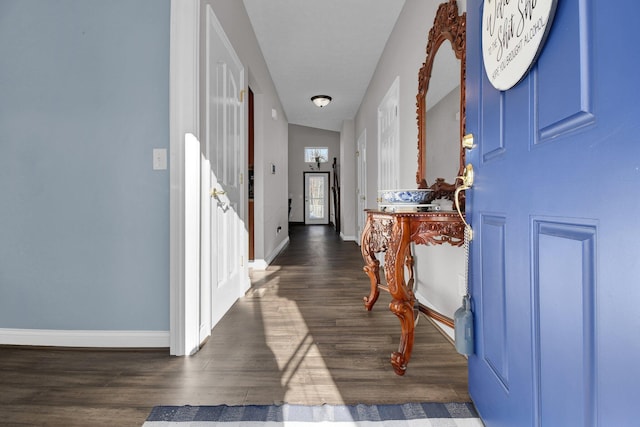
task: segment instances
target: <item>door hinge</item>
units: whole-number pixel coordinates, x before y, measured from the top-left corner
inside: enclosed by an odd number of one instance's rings
[[[240,266],[243,267],[244,265],[244,257],[242,254],[240,257]]]
[[[239,175],[239,179],[241,186],[243,183],[243,175],[242,171]]]
[[[245,90],[243,89],[240,90],[239,99],[241,103],[243,102]]]

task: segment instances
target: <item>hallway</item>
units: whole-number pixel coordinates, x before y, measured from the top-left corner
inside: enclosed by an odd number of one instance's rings
[[[88,419],[94,425],[126,425],[141,425],[153,405],[260,404],[283,402],[309,404],[334,403],[397,403],[413,401],[468,401],[466,361],[423,315],[418,323],[412,359],[404,377],[395,376],[388,357],[397,347],[400,328],[398,319],[388,310],[389,295],[384,292],[371,313],[363,309],[362,298],[368,292],[368,280],[363,271],[359,247],[353,242],[343,242],[330,226],[294,226],[290,227],[290,244],[265,272],[253,272],[251,290],[226,314],[200,352],[190,357],[170,357],[166,350],[78,350],[47,348],[0,347],[0,411],[6,424],[40,425],[45,421],[50,425],[85,425]]]
[[[264,328],[267,346],[272,352],[278,367],[284,401],[302,403],[398,403],[408,401],[460,401],[469,400],[466,389],[466,361],[423,315],[418,323],[412,359],[404,377],[395,376],[389,360],[390,353],[397,349],[400,330],[399,320],[387,309],[391,297],[384,291],[371,313],[364,309],[362,299],[368,292],[368,279],[362,270],[363,263],[358,246],[353,242],[343,242],[330,226],[291,226],[290,231],[291,244],[264,274],[254,273],[252,293],[235,306],[224,321],[232,321],[241,309],[250,310],[257,329]],[[268,392],[250,388],[247,401],[269,403]]]

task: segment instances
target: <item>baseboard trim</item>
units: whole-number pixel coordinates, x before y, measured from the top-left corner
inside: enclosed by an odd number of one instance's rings
[[[291,239],[287,236],[265,259],[257,259],[249,262],[249,268],[256,270],[266,270],[271,263],[288,245]]]
[[[454,320],[434,309],[432,305],[428,301],[418,290],[414,293],[418,301],[417,302],[419,311],[433,323],[437,328],[450,342],[454,343]]]
[[[425,316],[428,321],[432,323],[441,334],[455,347],[455,341],[454,330],[447,325],[436,320],[423,312],[420,312]]]
[[[248,266],[250,269],[257,270],[264,270],[268,267],[268,263],[263,259],[256,259],[254,260],[249,262]]]
[[[346,235],[344,235],[341,231],[340,236],[343,241],[356,241],[356,236]]]
[[[0,328],[0,344],[5,345],[72,347],[119,348],[168,348],[170,344],[169,331],[116,331],[94,330],[52,330],[30,329],[10,329]]]

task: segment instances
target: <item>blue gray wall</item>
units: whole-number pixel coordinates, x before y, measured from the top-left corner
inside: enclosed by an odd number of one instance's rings
[[[152,171],[152,148],[169,148],[169,0],[0,0],[0,328],[22,328],[76,330],[169,330],[169,171]]]

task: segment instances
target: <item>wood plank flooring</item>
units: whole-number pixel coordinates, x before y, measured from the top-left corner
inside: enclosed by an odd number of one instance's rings
[[[405,377],[396,377],[389,361],[390,353],[397,349],[400,327],[399,321],[388,309],[389,295],[384,292],[371,313],[364,309],[361,298],[368,293],[368,279],[362,271],[363,264],[358,246],[353,242],[342,242],[330,226],[294,226],[290,227],[290,244],[265,272],[252,272],[252,288],[224,317],[201,350],[192,357],[170,357],[167,349],[139,350],[74,350],[54,348],[0,347],[0,425],[23,426],[48,425],[141,426],[153,405],[264,404],[278,402],[309,404],[398,403],[413,401],[468,401],[466,361],[423,315],[417,326],[413,354]]]

